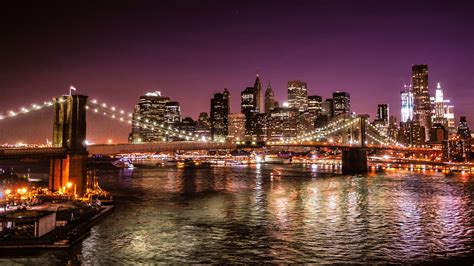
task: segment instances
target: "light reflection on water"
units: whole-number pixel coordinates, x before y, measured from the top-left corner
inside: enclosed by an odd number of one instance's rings
[[[472,176],[447,176],[437,173],[426,175],[404,172],[371,173],[363,177],[321,174],[316,167],[292,165],[264,165],[256,167],[247,167],[198,169],[148,168],[125,172],[116,169],[99,171],[102,186],[113,193],[117,201],[115,212],[93,228],[89,238],[69,252],[47,252],[28,258],[27,262],[77,262],[87,264],[126,264],[164,262],[201,262],[205,263],[232,262],[317,262],[321,263],[364,262],[421,262],[453,259],[472,260],[474,245],[474,180]],[[0,262],[26,262],[21,258],[1,258]]]

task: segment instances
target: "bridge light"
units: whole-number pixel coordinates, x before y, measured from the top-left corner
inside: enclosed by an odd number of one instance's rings
[[[97,104],[97,100],[95,99],[94,98],[91,102],[94,104]]]
[[[112,144],[112,139],[108,139],[108,144]]]
[[[94,109],[94,112],[97,113],[98,111],[98,109]]]
[[[104,104],[103,102],[102,107],[106,108],[107,106],[105,102]]]
[[[114,111],[117,109],[115,107],[111,107],[111,110]]]

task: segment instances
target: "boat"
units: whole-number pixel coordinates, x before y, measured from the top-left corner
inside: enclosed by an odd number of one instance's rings
[[[134,169],[134,166],[130,159],[126,159],[122,158],[120,159],[113,162],[112,161],[112,165],[118,168]]]

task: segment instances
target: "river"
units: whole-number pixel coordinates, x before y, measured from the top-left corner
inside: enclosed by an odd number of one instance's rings
[[[254,263],[258,262],[369,263],[412,263],[457,261],[472,264],[474,260],[474,176],[458,174],[447,175],[431,171],[422,172],[396,171],[372,172],[363,176],[332,174],[331,170],[309,165],[256,165],[252,166],[218,167],[204,169],[144,167],[132,170],[116,169],[98,170],[101,186],[112,193],[116,200],[116,211],[92,228],[90,237],[69,251],[48,251],[26,257],[0,257],[0,263],[107,264],[166,263]]]

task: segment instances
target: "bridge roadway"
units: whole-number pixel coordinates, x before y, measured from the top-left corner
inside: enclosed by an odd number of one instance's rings
[[[103,144],[89,145],[87,148],[90,156],[96,154],[104,154],[108,155],[117,154],[136,153],[155,152],[169,151],[184,150],[202,150],[225,149],[236,149],[237,145],[230,143],[203,142],[185,141],[178,141],[176,142],[170,142],[162,143],[164,142],[154,143],[126,144]]]
[[[61,147],[40,147],[36,148],[0,148],[0,160],[19,159],[43,159],[66,158],[66,149]]]
[[[304,142],[299,142],[277,143],[270,143],[272,144],[267,143],[266,146],[271,147],[317,147],[340,148],[344,148],[359,147],[361,146],[350,144],[335,143],[325,142],[308,141]],[[408,152],[434,152],[432,151],[438,152],[442,149],[432,148],[408,147],[404,147],[392,145],[377,145],[369,144],[366,147],[369,149],[384,150],[390,150]]]
[[[153,143],[131,144],[101,144],[89,145],[87,148],[89,155],[100,154],[104,154],[111,155],[115,154],[132,153],[159,152],[164,151],[189,150],[201,150],[224,149],[235,149],[242,146],[230,143],[202,142],[179,141],[181,142]],[[0,160],[29,158],[33,159],[40,158],[45,158],[49,159],[56,158],[65,158],[67,154],[65,148],[55,147],[43,147],[39,148],[10,148],[0,149]],[[267,143],[266,147],[318,147],[343,148],[358,147],[354,145],[337,143],[321,142],[299,142],[297,143]],[[367,149],[392,150],[406,152],[439,152],[439,149],[427,148],[422,148],[404,147],[385,145],[368,145]]]

